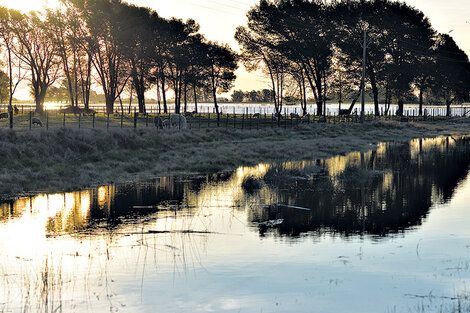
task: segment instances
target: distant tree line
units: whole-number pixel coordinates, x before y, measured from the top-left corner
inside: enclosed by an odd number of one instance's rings
[[[265,102],[264,103],[272,102],[272,100],[274,96],[273,91],[268,89],[264,89],[262,90],[254,90],[246,92],[245,92],[241,90],[234,90],[231,96],[232,103],[233,102],[240,103],[244,102],[259,103]]]
[[[242,47],[241,59],[248,70],[262,69],[270,79],[276,111],[281,112],[286,92],[295,87],[305,115],[307,108],[307,96],[315,99],[318,114],[324,114],[328,95],[334,94],[340,103],[346,99],[353,98],[348,110],[352,110],[361,93],[361,81],[363,54],[361,43],[365,32],[367,39],[366,86],[372,93],[376,115],[380,115],[379,104],[379,91],[383,90],[386,115],[393,99],[399,103],[398,115],[403,114],[403,101],[411,91],[419,97],[419,114],[423,113],[422,107],[424,94],[428,94],[444,100],[449,116],[451,104],[468,100],[470,91],[470,66],[468,57],[448,34],[439,34],[431,26],[426,16],[421,12],[403,2],[384,0],[348,0],[336,1],[278,0],[274,1],[262,0],[247,13],[248,24],[237,28],[235,38]]]
[[[9,81],[10,106],[17,86],[24,79],[28,80],[36,105],[36,111],[42,111],[47,92],[53,84],[60,81],[67,89],[71,105],[77,108],[80,101],[88,111],[92,84],[97,83],[101,86],[105,99],[107,112],[113,112],[115,103],[126,89],[130,87],[130,94],[135,93],[139,104],[139,112],[145,112],[145,92],[152,87],[157,89],[158,98],[163,107],[163,111],[167,112],[167,93],[170,88],[175,96],[175,108],[177,113],[186,108],[188,94],[193,94],[193,99],[198,99],[197,92],[203,90],[210,93],[214,102],[216,112],[219,113],[217,94],[228,91],[231,87],[236,77],[234,73],[238,66],[238,55],[227,45],[209,41],[198,33],[199,26],[194,20],[164,19],[152,10],[124,3],[118,0],[64,0],[62,9],[49,10],[45,13],[33,12],[26,15],[12,9],[0,8],[0,38],[7,65]]]

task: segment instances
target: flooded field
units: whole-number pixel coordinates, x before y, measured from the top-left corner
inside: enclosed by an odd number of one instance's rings
[[[264,164],[227,173],[194,177],[164,177],[151,182],[125,186],[106,186],[96,189],[60,194],[45,194],[0,203],[0,312],[329,312],[470,312],[470,181],[470,140],[466,138],[441,138],[426,140],[415,140],[405,145],[381,144],[378,150],[321,160],[275,164]]]

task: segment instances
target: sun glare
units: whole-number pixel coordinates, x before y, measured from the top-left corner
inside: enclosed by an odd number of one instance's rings
[[[42,10],[48,8],[52,8],[56,7],[60,4],[58,0],[14,0],[16,1],[8,0],[0,0],[0,5],[10,8],[19,10],[23,12],[27,12],[35,10]]]

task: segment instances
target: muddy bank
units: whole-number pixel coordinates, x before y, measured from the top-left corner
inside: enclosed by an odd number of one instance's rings
[[[215,129],[175,131],[170,130],[160,131],[153,129],[124,130],[74,129],[63,128],[46,131],[18,132],[7,130],[0,130],[0,197],[6,198],[22,194],[40,192],[67,191],[100,185],[120,183],[147,179],[170,174],[197,173],[204,173],[230,170],[242,165],[252,165],[263,162],[315,159],[326,158],[351,152],[369,150],[382,141],[406,141],[413,138],[449,135],[470,135],[470,119],[453,119],[436,122],[404,123],[381,121],[345,125],[317,124],[303,125],[294,129],[277,128],[258,130]]]

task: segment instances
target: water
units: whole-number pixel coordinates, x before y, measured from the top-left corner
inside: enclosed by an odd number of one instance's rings
[[[321,160],[260,165],[222,174],[193,177],[168,177],[145,183],[125,186],[105,186],[97,189],[61,194],[45,194],[0,204],[0,312],[42,311],[47,312],[262,312],[448,312],[469,311],[470,217],[468,213],[470,206],[470,140],[463,138],[441,138],[432,140],[416,140],[404,145],[383,144],[378,150]],[[264,179],[260,190],[243,191],[242,180],[249,176]]]

